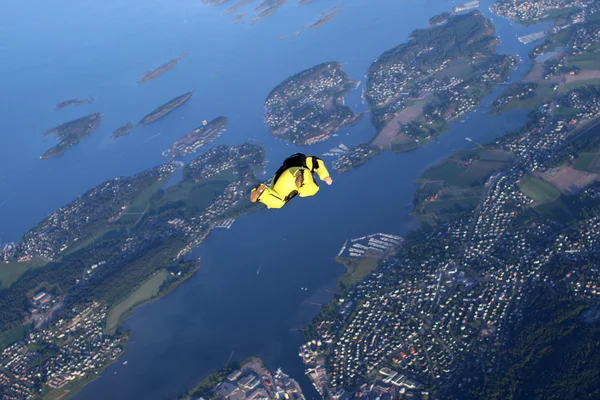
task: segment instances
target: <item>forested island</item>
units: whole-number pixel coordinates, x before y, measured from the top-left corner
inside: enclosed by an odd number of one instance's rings
[[[127,123],[127,124],[117,129],[113,132],[113,138],[119,138],[119,137],[128,135],[130,130],[134,128],[133,124],[130,122]]]
[[[276,12],[280,8],[285,4],[287,0],[264,0],[258,7],[253,10],[258,13],[256,17],[251,21],[252,25],[270,16]]]
[[[312,29],[319,27],[326,24],[338,14],[342,12],[343,12],[343,3],[321,14],[320,18],[314,23],[309,26]]]
[[[411,40],[384,53],[370,66],[365,96],[372,112],[372,122],[379,132],[371,144],[383,150],[390,149],[400,151],[412,149],[435,137],[447,129],[448,122],[460,118],[479,104],[485,95],[499,83],[505,81],[516,62],[514,57],[494,54],[498,41],[493,24],[478,11],[468,13],[435,18],[434,22],[445,18],[445,23],[425,29],[417,30],[411,34]]]
[[[137,125],[145,125],[153,122],[163,117],[177,108],[187,101],[192,96],[192,92],[188,92],[171,100],[157,108],[150,113],[145,116]]]
[[[273,136],[284,139],[296,144],[310,144],[327,139],[341,128],[355,124],[360,120],[362,114],[356,115],[349,107],[344,105],[344,96],[347,92],[356,88],[357,82],[350,80],[339,62],[330,62],[320,64],[290,77],[280,84],[269,94],[265,103],[265,121]]]
[[[138,83],[144,83],[157,78],[161,76],[166,72],[174,68],[179,62],[183,58],[189,54],[188,52],[183,52],[177,57],[164,64],[153,70],[143,73],[141,78],[138,81]]]
[[[43,136],[47,136],[55,133],[57,138],[60,142],[40,156],[41,159],[45,159],[51,157],[59,155],[77,143],[97,129],[102,120],[102,113],[95,113],[60,125],[44,133]]]
[[[203,125],[193,130],[172,144],[163,154],[164,156],[179,157],[184,156],[192,153],[202,146],[212,141],[222,134],[227,128],[227,117],[218,117],[209,122],[204,121]]]
[[[8,367],[7,387],[34,391],[38,388],[56,395],[76,391],[81,380],[79,365],[86,365],[85,371],[94,375],[121,353],[125,338],[112,334],[129,311],[137,304],[164,293],[192,274],[199,267],[196,260],[184,261],[182,257],[202,241],[214,224],[257,208],[245,195],[258,182],[253,171],[263,168],[264,152],[260,146],[245,144],[237,146],[217,146],[185,165],[182,181],[165,189],[161,188],[182,164],[177,162],[167,163],[130,177],[115,178],[98,185],[73,202],[57,210],[24,235],[20,243],[0,251],[3,268],[21,268],[22,277],[0,293],[0,346],[6,337],[17,339],[24,338],[24,345],[16,345],[4,355],[19,358]],[[56,308],[65,310],[60,317],[67,321],[80,321],[83,314],[93,319],[95,328],[68,333],[76,340],[63,341],[58,336],[64,332],[64,323],[51,324],[42,331],[27,332],[35,321],[47,318]],[[38,348],[51,349],[40,369],[31,341],[37,341]],[[37,259],[37,269],[27,270],[26,264]],[[20,379],[13,381],[14,368],[18,368]],[[82,351],[81,346],[98,350]]]
[[[95,100],[93,99],[69,99],[71,100],[66,100],[61,102],[57,104],[55,110],[58,111],[70,106],[74,106],[86,104],[90,104]]]

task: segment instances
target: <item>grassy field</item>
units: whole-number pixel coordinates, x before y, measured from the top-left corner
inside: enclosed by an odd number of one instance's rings
[[[418,180],[423,181],[443,181],[445,187],[468,187],[475,184],[482,185],[489,176],[494,172],[504,169],[515,158],[512,154],[508,152],[477,149],[459,153],[450,159],[425,171]],[[462,160],[473,158],[476,159],[469,164]]]
[[[570,82],[569,83],[565,83],[562,90],[562,93],[565,93],[570,90],[579,87],[589,85],[600,85],[600,78],[591,78],[593,79],[588,79]]]
[[[148,300],[159,294],[160,285],[167,279],[168,273],[163,270],[157,273],[147,280],[125,299],[111,308],[108,313],[106,326],[106,330],[110,332],[117,328],[118,323],[122,316],[135,306]]]
[[[21,263],[15,261],[11,261],[6,264],[0,264],[0,291],[8,288],[29,269],[33,269],[41,267],[47,264],[47,262],[41,259],[35,258],[30,261]]]
[[[21,325],[17,327],[0,335],[0,350],[4,349],[9,345],[23,338],[25,335],[27,329],[27,325]]]
[[[373,257],[362,257],[358,259],[337,257],[336,262],[343,264],[348,271],[339,279],[340,286],[343,288],[347,288],[362,280],[370,273],[377,268],[379,261]]]
[[[157,203],[153,205],[153,208],[158,208],[179,202],[186,202],[186,213],[190,215],[209,206],[214,201],[215,197],[223,192],[223,190],[235,177],[232,170],[226,170],[216,175],[202,184],[195,184],[191,181],[185,180],[176,185],[174,185],[165,190],[164,195]]]
[[[555,109],[554,115],[557,117],[574,117],[579,111],[578,109],[571,107],[560,107]]]
[[[534,109],[542,104],[551,100],[555,95],[556,91],[552,89],[552,84],[543,82],[540,82],[535,90],[535,94],[532,96],[525,99],[513,99],[507,103],[504,107],[501,108],[501,112],[509,111],[516,109]]]
[[[520,181],[519,186],[520,190],[527,196],[538,202],[549,202],[554,200],[558,198],[560,194],[559,190],[551,184],[538,178],[531,176],[526,176]]]
[[[424,206],[423,211],[426,214],[444,212],[455,212],[459,210],[463,211],[472,210],[476,208],[480,201],[482,197],[465,197],[463,198],[458,198],[439,200],[428,203]]]
[[[593,153],[584,153],[580,154],[575,163],[573,168],[582,171],[589,171],[590,166],[597,156],[597,154]]]
[[[563,196],[559,196],[559,197],[549,202],[534,207],[534,210],[539,213],[547,216],[552,219],[561,223],[568,223],[572,222],[575,216]]]
[[[590,52],[575,56],[569,56],[568,60],[570,66],[577,66],[583,70],[600,69],[600,55],[597,51],[593,52]]]
[[[443,162],[442,163],[427,170],[420,176],[420,179],[435,181],[443,181],[446,186],[459,186],[468,185],[468,182],[464,182],[461,176],[462,174],[467,168],[458,164],[455,160],[451,159]]]
[[[126,212],[133,213],[142,213],[146,210],[149,205],[151,196],[166,183],[163,181],[158,181],[141,192],[131,204],[128,208]]]

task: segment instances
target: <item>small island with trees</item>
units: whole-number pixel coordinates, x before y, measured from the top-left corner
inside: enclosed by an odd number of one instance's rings
[[[62,124],[44,133],[43,136],[47,136],[56,133],[56,137],[60,142],[40,156],[41,159],[45,159],[51,157],[59,155],[77,143],[97,129],[101,122],[102,118],[102,113],[94,113],[87,116]]]
[[[58,111],[70,106],[74,106],[86,104],[90,104],[95,100],[92,98],[88,99],[71,99],[59,102],[54,110]]]
[[[146,125],[155,121],[165,116],[180,106],[188,100],[192,96],[192,92],[188,92],[184,94],[175,98],[160,106],[144,117],[137,125]]]

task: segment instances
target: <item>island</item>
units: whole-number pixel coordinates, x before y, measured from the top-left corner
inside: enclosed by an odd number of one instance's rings
[[[344,105],[344,94],[357,87],[357,82],[350,80],[339,62],[323,63],[294,75],[285,80],[269,93],[265,103],[265,121],[273,136],[289,141],[295,144],[306,145],[325,140],[337,132],[342,127],[354,125],[362,118],[362,114],[355,115],[349,106]]]
[[[251,21],[251,25],[257,23],[273,14],[286,3],[287,0],[265,0],[257,7],[253,10],[258,13],[256,17]]]
[[[239,2],[227,9],[224,13],[224,15],[227,15],[232,13],[253,1],[254,0],[240,0]]]
[[[227,117],[218,117],[209,122],[203,121],[203,125],[193,130],[175,142],[166,150],[162,154],[166,156],[175,157],[181,157],[192,153],[202,146],[213,141],[223,133],[227,128]]]
[[[575,12],[580,12],[582,8],[590,6],[597,9],[598,5],[592,0],[563,0],[559,1],[547,0],[501,0],[496,2],[489,8],[493,13],[519,23],[526,25],[548,20],[556,20],[561,26],[564,17]]]
[[[475,144],[423,172],[414,199],[414,212],[423,226],[402,240],[379,234],[348,240],[335,258],[344,262],[348,271],[339,291],[304,331],[305,341],[300,350],[307,374],[323,398],[334,399],[367,398],[466,399],[517,398],[584,398],[597,391],[600,384],[599,338],[600,334],[600,273],[598,268],[600,241],[600,87],[596,85],[558,93],[536,110],[522,127],[488,144]],[[394,251],[375,260],[372,252],[384,252],[391,247]],[[559,112],[566,107],[573,112]]]
[[[95,100],[93,99],[69,99],[71,100],[66,100],[61,102],[57,104],[55,110],[58,111],[70,106],[74,106],[86,104],[90,104]]]
[[[60,142],[40,156],[40,159],[44,159],[59,155],[77,143],[90,134],[99,127],[102,119],[102,113],[94,113],[87,116],[62,124],[45,132],[42,136],[47,136],[55,133],[57,138]]]
[[[448,16],[445,23],[413,32],[410,41],[385,52],[369,67],[365,97],[372,112],[372,122],[377,130],[377,135],[370,143],[382,150],[404,151],[413,149],[435,138],[447,129],[448,122],[459,119],[480,104],[481,100],[498,84],[505,81],[517,61],[511,56],[494,54],[498,42],[493,24],[480,11],[475,10],[468,13]]]
[[[141,78],[136,82],[140,83],[144,83],[157,78],[161,76],[166,72],[174,68],[179,62],[183,58],[189,54],[188,52],[183,52],[177,57],[164,64],[153,70],[149,71],[143,73]]]
[[[187,101],[192,96],[192,92],[188,92],[171,100],[157,108],[150,113],[145,116],[137,125],[146,125],[155,121],[163,117],[177,108]]]
[[[314,23],[309,26],[312,29],[319,27],[326,24],[338,14],[342,12],[343,12],[343,3],[339,5],[332,8],[332,9],[325,12],[321,14],[320,18]]]
[[[0,378],[6,396],[28,393],[54,398],[75,393],[121,354],[128,337],[118,332],[122,321],[138,305],[163,295],[194,274],[201,264],[197,259],[183,260],[185,256],[205,238],[214,227],[260,207],[250,202],[246,194],[259,182],[253,172],[264,168],[264,149],[251,143],[234,146],[216,146],[185,165],[175,161],[160,165],[130,177],[120,177],[103,182],[74,201],[58,209],[24,235],[20,242],[3,248],[0,255],[1,267],[20,272],[21,277],[1,292],[0,301],[0,344],[4,349],[0,357]],[[163,188],[174,172],[183,167],[183,177],[177,184]],[[35,260],[36,268],[27,267]]]
[[[119,138],[119,137],[128,135],[130,130],[134,127],[132,123],[130,122],[127,123],[127,124],[117,129],[113,132],[113,138]]]
[[[193,400],[199,398],[215,399],[220,398],[233,398],[241,400],[262,399],[281,399],[304,400],[305,398],[299,384],[279,368],[273,373],[267,369],[262,360],[258,358],[252,357],[242,363],[236,362],[230,362],[222,369],[208,376],[185,395],[180,397],[179,400]]]

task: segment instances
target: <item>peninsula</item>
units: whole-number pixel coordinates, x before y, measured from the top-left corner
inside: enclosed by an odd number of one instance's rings
[[[335,399],[365,398],[466,399],[517,398],[586,398],[600,386],[600,359],[598,355],[600,289],[598,267],[600,240],[600,86],[558,92],[535,112],[523,127],[489,144],[461,152],[422,173],[414,200],[414,214],[422,221],[424,228],[411,233],[397,250],[374,265],[366,253],[393,245],[384,235],[357,246],[357,239],[348,240],[337,257],[345,255],[348,271],[366,279],[342,282],[341,290],[304,331],[305,343],[300,349],[306,371],[322,398]],[[567,107],[575,112],[566,114],[558,111]]]
[[[74,106],[86,104],[90,104],[95,100],[93,99],[69,99],[71,100],[66,100],[61,102],[57,104],[55,110],[58,111],[70,106]]]
[[[127,123],[127,124],[117,129],[113,132],[113,138],[119,138],[119,137],[128,135],[130,130],[134,127],[132,123],[130,122]]]
[[[177,108],[187,101],[192,95],[192,92],[188,92],[171,100],[157,108],[143,118],[137,125],[146,125],[155,121],[163,117]]]
[[[221,135],[227,128],[227,117],[218,117],[209,122],[204,121],[203,125],[193,130],[175,142],[165,151],[162,154],[166,156],[177,157],[185,156],[194,152],[202,146],[212,141]]]
[[[600,46],[600,5],[592,4],[584,9],[573,9],[561,12],[561,23],[556,23],[544,36],[544,41],[533,49],[529,56],[533,63],[531,70],[521,81],[508,87],[494,103],[491,112],[496,114],[518,108],[536,110],[543,104],[549,102],[552,98],[566,90],[581,88],[585,91],[585,87],[589,85],[597,85],[600,81],[600,61],[598,57]],[[513,15],[512,8],[504,9],[495,8],[502,15]],[[557,112],[569,114],[573,112],[573,108],[561,108]]]
[[[325,140],[337,132],[340,128],[358,123],[363,114],[356,115],[349,107],[344,105],[344,94],[356,88],[357,82],[350,80],[339,62],[326,62],[292,76],[280,84],[269,94],[265,103],[265,121],[273,136],[284,139],[296,144],[306,145]]]
[[[191,400],[201,398],[211,399],[216,398],[234,398],[239,400],[264,399],[274,400],[281,399],[287,399],[304,400],[305,398],[298,383],[279,369],[274,373],[268,370],[260,358],[251,357],[241,363],[237,362],[230,362],[222,369],[208,376],[185,395],[178,399],[183,400]]]
[[[41,159],[45,159],[51,157],[59,155],[77,143],[97,129],[101,122],[102,118],[102,113],[95,113],[60,125],[44,133],[43,136],[47,136],[55,133],[57,138],[60,142],[40,156]]]
[[[69,204],[57,210],[24,235],[20,243],[0,249],[3,268],[20,269],[22,276],[3,291],[0,297],[0,338],[9,337],[18,342],[0,354],[0,377],[5,394],[39,393],[40,387],[44,396],[71,395],[120,355],[128,337],[113,333],[134,306],[168,292],[198,269],[198,260],[185,261],[183,257],[209,234],[213,226],[259,207],[248,200],[246,193],[259,182],[253,172],[264,167],[264,150],[256,145],[245,144],[236,146],[217,146],[193,160],[184,168],[182,181],[163,190],[165,184],[182,163],[174,162],[163,164],[133,176],[116,178],[100,184]],[[36,331],[30,324],[35,321],[52,320],[53,310],[63,308],[57,320]],[[28,270],[27,262],[38,260],[45,267]]]
[[[166,72],[172,69],[177,65],[180,60],[189,54],[188,52],[183,52],[177,57],[164,64],[153,70],[143,73],[141,78],[136,82],[140,83],[144,83],[157,78],[161,76]]]
[[[382,150],[404,151],[412,149],[434,138],[447,129],[448,122],[460,118],[479,104],[485,95],[498,84],[505,81],[516,62],[512,56],[493,54],[499,42],[493,24],[480,12],[476,10],[468,13],[441,17],[433,22],[444,19],[445,23],[412,32],[410,41],[385,52],[370,66],[365,96],[372,113],[372,122],[377,129],[377,135],[370,143]]]

